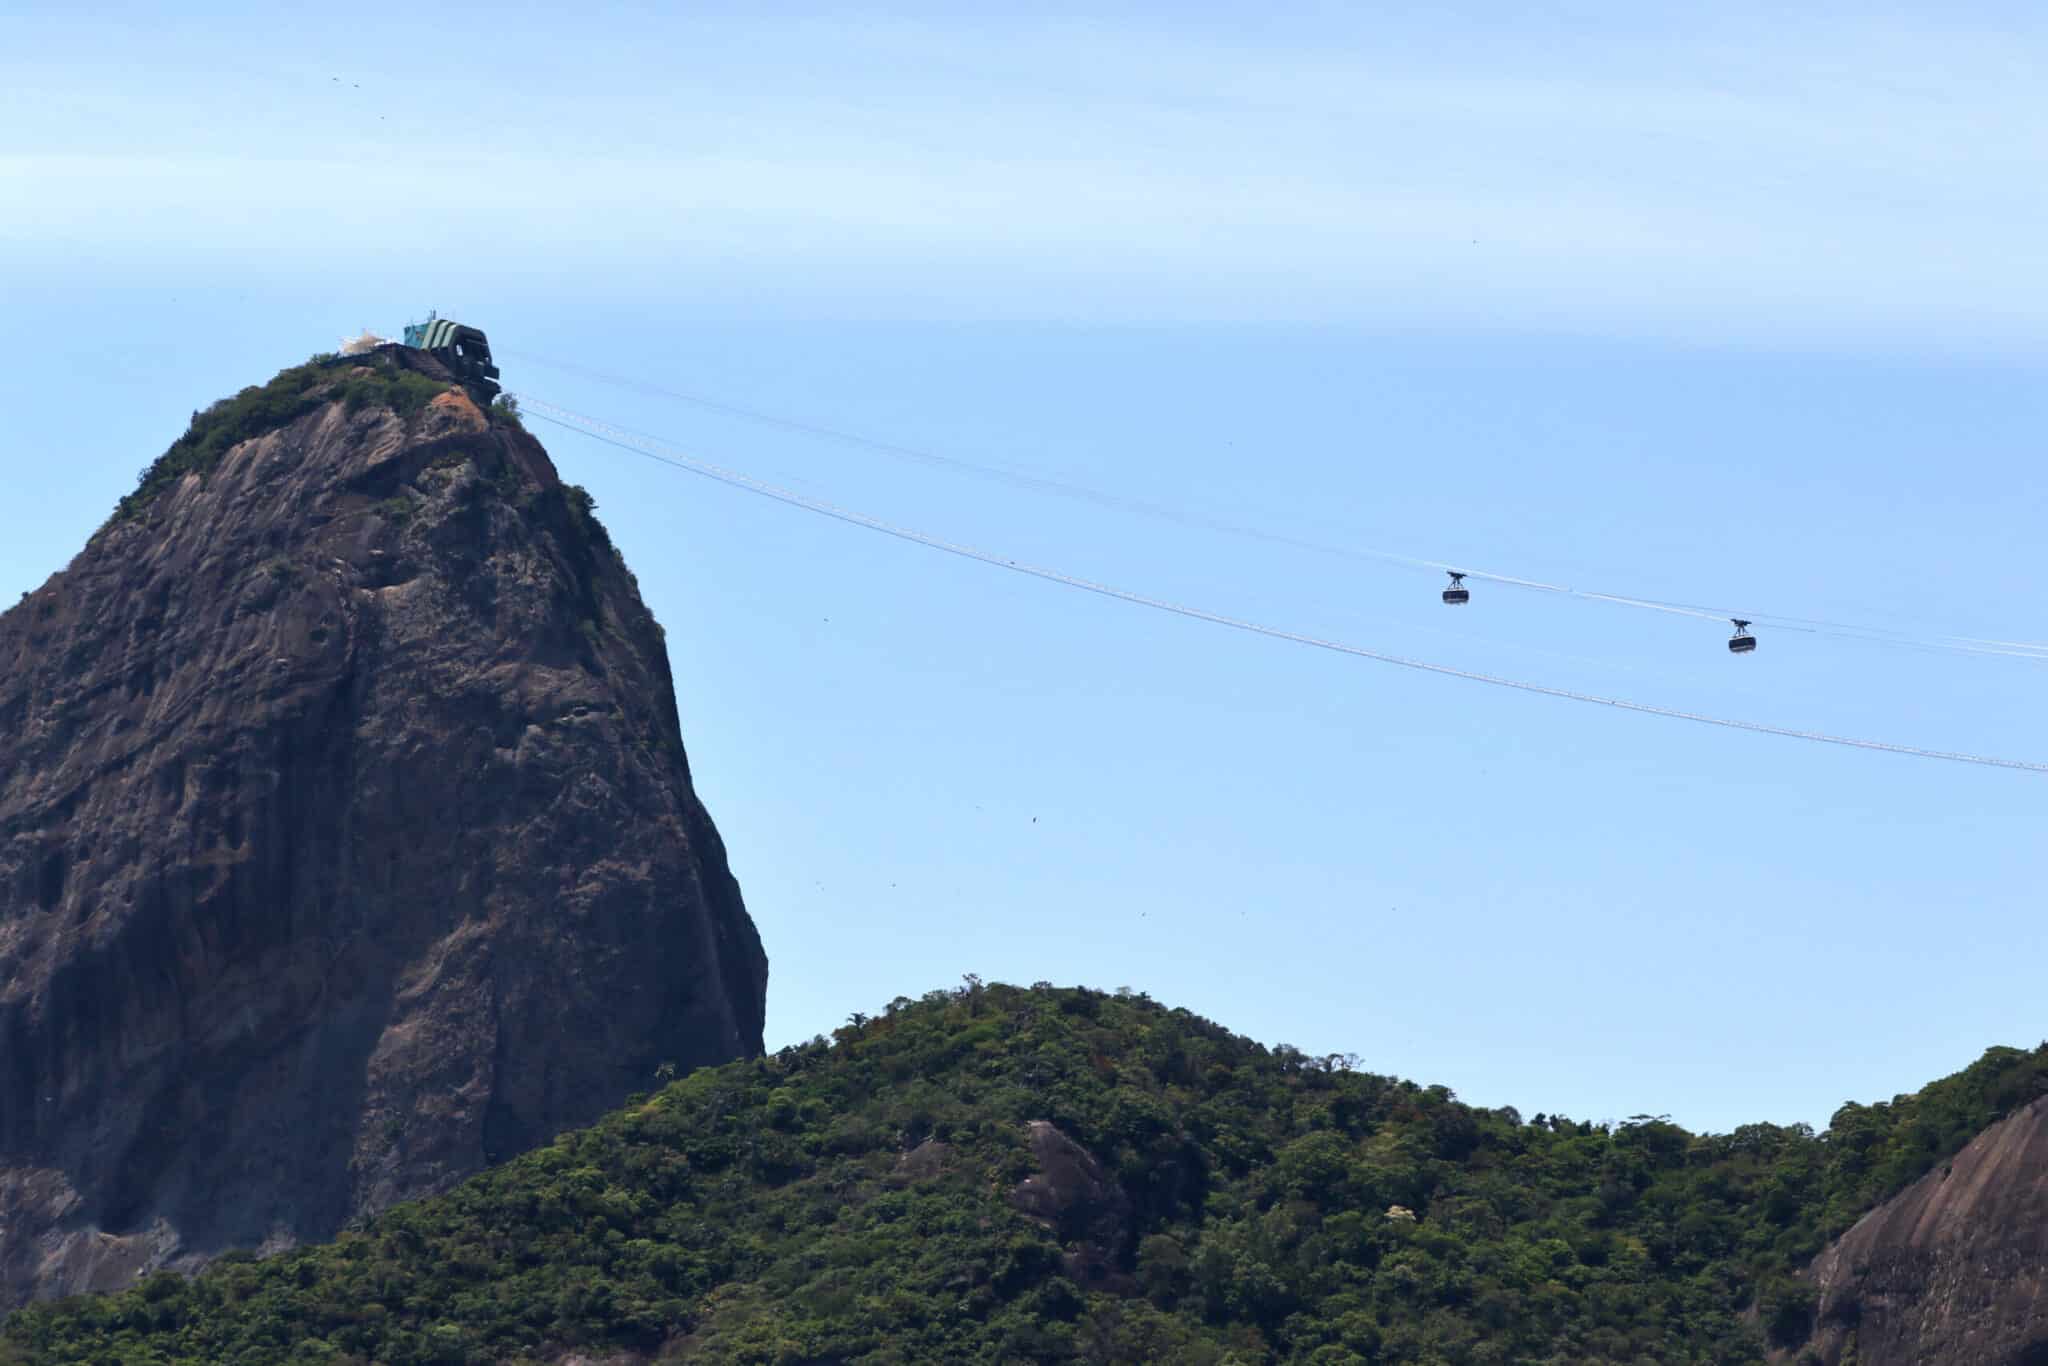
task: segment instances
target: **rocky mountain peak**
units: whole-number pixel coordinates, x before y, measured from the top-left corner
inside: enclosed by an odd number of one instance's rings
[[[230,1248],[270,1249],[329,1236],[351,1219],[429,1192],[602,1113],[671,1064],[680,1071],[760,1052],[767,962],[686,761],[662,632],[584,497],[507,411],[483,407],[428,353],[386,347],[294,368],[202,413],[66,569],[0,617],[0,1309],[33,1296],[118,1286],[153,1266],[189,1267]]]

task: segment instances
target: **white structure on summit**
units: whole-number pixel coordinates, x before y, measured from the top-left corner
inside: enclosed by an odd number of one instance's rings
[[[340,347],[340,354],[346,356],[363,354],[378,346],[389,344],[391,339],[380,336],[365,328],[357,337],[343,340]]]

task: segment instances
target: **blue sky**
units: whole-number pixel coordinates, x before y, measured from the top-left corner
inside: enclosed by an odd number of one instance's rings
[[[1485,585],[1453,616],[1428,572],[1203,529],[1205,519],[1612,592],[1953,635],[2048,641],[2040,442],[2048,289],[2040,83],[2048,26],[2028,10],[1606,6],[1246,9],[1122,8],[439,9],[415,13],[18,9],[0,23],[0,391],[15,515],[0,542],[0,593],[26,590],[64,562],[193,409],[368,324],[388,332],[432,307],[488,328],[512,387],[871,514],[1122,586],[1449,665],[1718,715],[1949,749],[2048,761],[2042,663],[1777,631],[1737,661],[1714,623]],[[1662,1112],[1699,1127],[1804,1119],[1911,1088],[1997,1043],[2039,1041],[2043,780],[1626,716],[1301,650],[1019,579],[736,494],[535,423],[567,476],[589,486],[669,633],[691,759],[771,952],[771,1047],[970,973],[1140,988],[1251,1034],[1451,1086],[1472,1101],[1599,1118]],[[1056,496],[601,383],[554,361],[1168,508],[1178,520]]]

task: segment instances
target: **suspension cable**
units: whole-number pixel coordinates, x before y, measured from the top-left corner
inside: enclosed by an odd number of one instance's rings
[[[1769,613],[1754,609],[1739,610],[1584,589],[1455,563],[1355,545],[1336,545],[1096,489],[1084,485],[982,463],[816,423],[789,418],[515,349],[506,353],[597,382],[692,405],[727,416],[990,479],[1038,492],[1075,499],[1183,525],[1321,554],[1433,571],[1458,572],[1470,579],[1582,600],[1719,622],[1742,618],[1778,631],[1790,631],[1921,651],[2004,657],[2048,662],[2048,642],[2004,640],[1943,633],[1925,634],[1896,628]]]
[[[1582,703],[1732,729],[1879,752],[2046,774],[2048,763],[1932,749],[1708,715],[1565,689],[1419,660],[1226,615],[1089,580],[887,522],[697,459],[666,442],[521,394],[521,412],[664,465],[864,529],[1002,569],[1142,607],[1274,639],[1415,670]]]

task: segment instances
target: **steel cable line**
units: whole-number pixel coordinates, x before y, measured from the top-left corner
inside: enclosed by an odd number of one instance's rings
[[[789,490],[690,456],[666,442],[522,394],[522,410],[552,424],[671,467],[852,525],[970,560],[1141,607],[1283,641],[1429,673],[1578,702],[1738,730],[1887,753],[2048,775],[2048,763],[1939,750],[1714,716],[1565,689],[1423,661],[1180,604],[1027,563],[891,523]]]
[[[866,436],[821,424],[797,420],[519,350],[504,353],[605,384],[684,403],[732,417],[1030,489],[1212,531],[1316,553],[1442,572],[1457,572],[1470,579],[1595,602],[1725,623],[1737,617],[1779,631],[1824,635],[1876,645],[1930,652],[1996,656],[2048,662],[2048,642],[2014,641],[1949,634],[1923,634],[1895,628],[1769,613],[1753,609],[1739,610],[1589,590],[1380,549],[1331,544],[1096,489]]]

